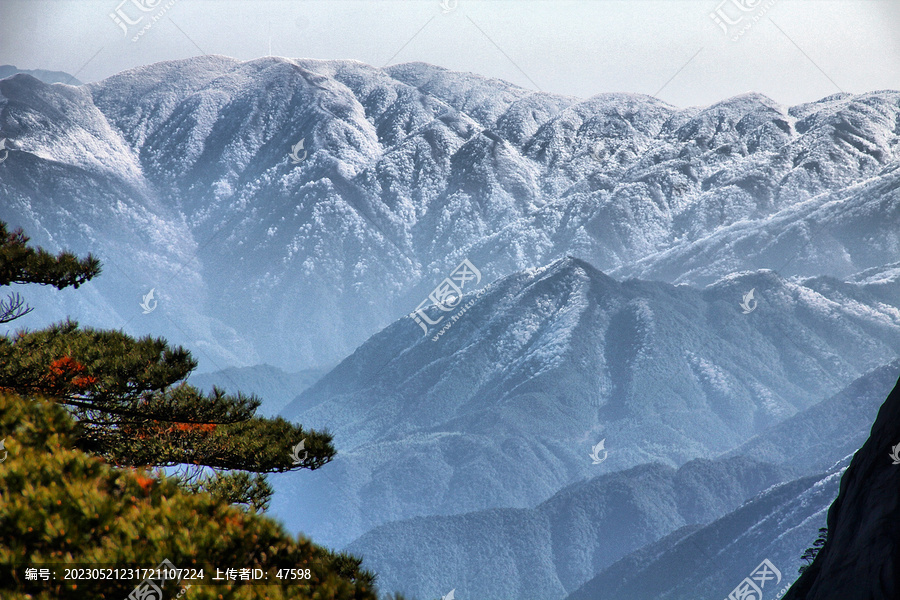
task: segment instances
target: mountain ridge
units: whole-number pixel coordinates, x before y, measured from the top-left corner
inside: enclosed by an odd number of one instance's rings
[[[154,287],[164,300],[156,323],[172,340],[202,341],[207,370],[266,362],[291,370],[331,365],[414,306],[455,265],[467,257],[491,280],[574,254],[612,275],[708,285],[731,272],[790,266],[790,274],[844,276],[895,261],[899,93],[888,91],[836,96],[788,108],[758,94],[746,94],[706,107],[679,109],[639,94],[604,94],[582,99],[525,90],[505,82],[418,63],[379,69],[354,61],[266,58],[243,62],[219,55],[150,64],[80,87],[41,84],[24,73],[0,80],[3,130],[10,153],[0,172],[0,193],[12,200],[0,209],[0,218],[32,232],[37,243],[97,254],[118,267],[85,289],[89,302],[43,299],[34,320],[57,320],[70,313],[88,324],[112,327],[140,324],[134,300]],[[289,159],[290,149],[302,139],[306,155],[297,165]],[[856,239],[862,227],[874,227],[875,237]],[[141,253],[137,239],[152,246],[150,254]]]
[[[616,281],[579,259],[562,259],[546,267],[517,273],[495,282],[475,299],[475,291],[463,296],[459,306],[474,302],[443,336],[425,335],[412,319],[404,318],[377,334],[285,408],[280,416],[332,432],[338,453],[328,474],[278,476],[273,510],[285,517],[290,528],[305,531],[339,546],[379,524],[420,515],[448,515],[494,507],[525,508],[541,502],[567,484],[592,475],[656,461],[676,467],[694,458],[711,458],[728,451],[775,424],[833,394],[864,373],[900,354],[900,312],[868,292],[869,283],[840,286],[784,280],[772,271],[732,275],[705,289],[636,280]],[[604,438],[610,457],[597,467],[588,458],[590,448]],[[740,299],[753,288],[759,303],[750,314],[741,314]],[[443,311],[432,305],[424,314],[435,321]]]
[[[569,485],[533,509],[498,508],[448,517],[420,517],[384,525],[371,530],[345,548],[349,552],[366,557],[366,566],[380,573],[382,589],[399,591],[414,597],[431,597],[436,590],[454,588],[469,597],[493,598],[514,597],[523,600],[550,600],[563,598],[599,569],[632,550],[689,524],[708,521],[740,506],[745,500],[788,476],[786,470],[738,457],[721,461],[695,460],[676,470],[660,464],[646,464]],[[478,567],[490,563],[490,572]]]

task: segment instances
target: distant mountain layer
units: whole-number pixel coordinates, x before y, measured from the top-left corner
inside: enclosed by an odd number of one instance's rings
[[[274,479],[278,492],[272,508],[292,528],[339,547],[379,524],[422,515],[449,515],[495,507],[533,507],[564,486],[590,476],[656,461],[677,467],[694,458],[713,457],[733,449],[769,427],[834,394],[866,372],[900,355],[900,312],[869,291],[869,284],[846,284],[833,280],[786,281],[769,270],[730,277],[704,289],[635,280],[618,282],[578,259],[563,259],[541,269],[518,273],[493,283],[481,296],[466,295],[459,304],[471,307],[436,341],[406,317],[379,333],[285,408],[281,415],[313,428],[331,430],[339,453],[328,468],[315,473],[288,473]],[[603,439],[609,458],[597,466],[589,457],[592,447]],[[754,290],[753,310],[745,315],[740,302]],[[441,309],[432,306],[425,314],[436,321]]]
[[[818,536],[818,528],[826,526],[826,513],[837,497],[841,478],[856,451],[878,427],[875,415],[883,415],[888,403],[883,400],[895,388],[900,361],[895,361],[865,375],[834,396],[771,428],[730,453],[775,461],[805,474],[824,464],[822,471],[764,492],[735,512],[704,527],[683,529],[633,553],[600,572],[566,600],[692,600],[696,598],[725,598],[763,559],[768,559],[781,571],[782,579],[775,588],[767,586],[764,597],[773,598],[796,580],[802,554]],[[828,585],[820,598],[892,598],[888,592],[859,596],[831,593]],[[854,560],[876,562],[880,557],[856,555]]]
[[[534,509],[492,510],[447,517],[416,518],[377,526],[347,547],[365,558],[368,566],[378,572],[384,591],[401,590],[413,597],[434,597],[434,590],[456,587],[471,598],[554,598],[565,590],[572,593],[570,600],[692,598],[698,584],[716,598],[717,586],[729,584],[718,574],[751,569],[768,556],[782,571],[786,584],[794,581],[804,549],[810,545],[825,522],[825,511],[837,494],[838,474],[854,451],[865,441],[880,405],[896,383],[900,359],[863,375],[837,394],[772,427],[728,454],[729,458],[691,461],[676,471],[660,465],[645,465],[571,484]],[[481,571],[476,564],[497,553],[510,562],[510,567]],[[748,510],[713,524],[761,492]],[[507,532],[521,532],[528,545],[505,543]],[[792,481],[798,474],[807,476],[775,492],[765,488]],[[541,569],[520,568],[535,562],[539,556]],[[759,461],[775,460],[781,466]],[[685,545],[677,545],[695,533]]]
[[[60,83],[79,86],[83,83],[71,75],[67,73],[59,71],[37,70],[30,70],[20,69],[12,65],[0,65],[0,80],[16,74],[23,73],[31,76],[47,84]]]
[[[36,295],[38,310],[24,326],[72,315],[89,324],[160,334],[203,348],[198,354],[207,367],[268,363],[290,370],[333,364],[397,318],[410,312],[467,256],[489,281],[572,254],[615,276],[705,284],[737,271],[771,268],[786,274],[845,276],[898,261],[900,92],[844,94],[789,108],[757,94],[740,95],[709,107],[679,109],[642,94],[604,94],[584,99],[534,92],[504,82],[418,63],[380,69],[357,62],[267,58],[243,62],[217,55],[146,65],[82,87],[49,86],[23,73],[0,80],[0,127],[10,153],[0,168],[0,218],[27,229],[39,244],[98,254],[107,265],[103,276],[75,294]],[[153,288],[160,305],[145,315],[138,303]]]
[[[677,470],[658,464],[648,464],[573,484],[533,509],[496,509],[448,517],[421,517],[377,527],[348,546],[347,551],[365,557],[365,567],[379,573],[379,587],[384,591],[401,591],[410,598],[432,598],[442,590],[455,588],[461,597],[490,599],[551,600],[562,598],[616,559],[687,524],[706,523],[729,512],[757,493],[787,478],[785,469],[740,458],[715,461],[695,460]]]
[[[796,579],[804,549],[811,546],[818,533],[818,528],[825,526],[825,513],[837,493],[843,467],[817,476],[809,476],[771,488],[731,513],[701,528],[681,531],[626,557],[603,571],[569,596],[566,600],[686,600],[727,598],[767,560],[773,566],[761,589],[764,598],[776,598],[779,593],[783,595]],[[851,596],[825,596],[831,600]]]
[[[248,395],[253,394],[260,398],[261,404],[256,414],[267,417],[274,417],[292,400],[300,393],[309,387],[325,373],[321,370],[307,370],[296,373],[288,373],[270,365],[258,365],[253,367],[231,368],[210,373],[192,374],[189,379],[189,383],[205,391],[211,391],[214,386],[233,392],[239,391]]]
[[[809,475],[820,473],[832,468],[839,460],[856,452],[869,437],[871,427],[884,400],[895,385],[900,368],[900,359],[874,370],[855,381],[842,391],[770,428],[727,454],[727,456],[742,456],[790,467],[799,473]]]

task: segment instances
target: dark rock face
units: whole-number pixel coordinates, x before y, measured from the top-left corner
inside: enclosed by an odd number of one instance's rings
[[[900,598],[900,465],[891,459],[892,448],[900,443],[900,382],[881,407],[868,440],[856,454],[841,481],[840,492],[828,513],[828,541],[812,565],[784,597],[785,600],[887,600]]]

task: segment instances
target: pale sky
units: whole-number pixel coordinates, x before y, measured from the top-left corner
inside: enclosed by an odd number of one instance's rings
[[[93,82],[133,66],[205,54],[222,54],[245,60],[270,55],[302,58],[353,59],[377,66],[418,61],[507,80],[524,87],[583,97],[609,92],[651,93],[677,106],[704,105],[748,91],[760,92],[786,105],[815,100],[842,91],[856,93],[884,89],[900,89],[900,0],[724,0],[544,0],[123,0],[0,0],[0,63],[27,69],[61,70]],[[710,17],[718,8],[726,18],[737,22],[727,35]],[[118,7],[121,14],[138,23],[124,31],[110,16]],[[129,39],[154,18],[158,18],[136,42]],[[741,29],[744,33],[736,42],[729,39]]]

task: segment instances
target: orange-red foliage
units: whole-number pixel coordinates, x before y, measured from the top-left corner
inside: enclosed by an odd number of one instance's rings
[[[136,474],[136,480],[139,486],[142,488],[145,493],[148,493],[154,482],[154,479],[150,477],[147,477],[141,474]]]
[[[204,433],[209,433],[216,429],[217,424],[206,424],[184,423],[175,423],[175,429],[182,432],[191,432],[198,431]]]
[[[77,393],[85,391],[97,382],[98,378],[92,375],[82,375],[86,367],[69,356],[64,356],[55,360],[49,365],[48,374],[44,382],[47,387],[47,391],[58,393],[68,391]]]

